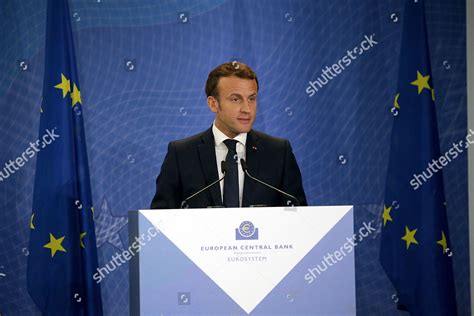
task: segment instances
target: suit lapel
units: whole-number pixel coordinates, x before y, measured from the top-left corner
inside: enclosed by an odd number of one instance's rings
[[[247,135],[246,146],[246,161],[248,168],[249,173],[254,176],[258,178],[259,152],[263,148],[260,148],[260,144],[257,135],[252,129]],[[252,193],[254,192],[255,181],[251,180],[245,175],[242,204],[243,207],[248,207],[253,199]]]
[[[198,145],[198,149],[201,166],[206,180],[206,185],[207,185],[218,179],[217,165],[215,153],[215,146],[214,137],[212,131],[212,127],[201,135],[202,143]],[[217,184],[210,188],[211,197],[213,201],[213,205],[218,206],[223,205],[221,197],[220,186],[221,185]]]

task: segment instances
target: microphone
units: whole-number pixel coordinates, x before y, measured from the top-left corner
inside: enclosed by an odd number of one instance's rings
[[[242,157],[240,160],[240,161],[242,168],[246,175],[253,180],[256,181],[261,184],[282,194],[287,197],[291,198],[295,203],[296,201],[296,206],[300,206],[300,204],[297,198],[294,196],[275,187],[265,182],[254,177],[248,172],[248,168],[246,162]]]
[[[221,161],[221,169],[224,174],[223,176],[210,184],[199,190],[193,194],[189,196],[181,202],[181,206],[180,207],[181,209],[186,208],[188,208],[189,205],[186,203],[190,200],[201,193],[207,190],[218,183],[224,179],[227,173],[227,168],[226,163],[225,161]]]

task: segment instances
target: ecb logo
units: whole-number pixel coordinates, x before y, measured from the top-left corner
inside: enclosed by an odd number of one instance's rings
[[[236,240],[257,240],[258,238],[258,228],[255,228],[255,227],[252,222],[248,221],[245,221],[241,223],[239,227],[235,229],[236,235]]]

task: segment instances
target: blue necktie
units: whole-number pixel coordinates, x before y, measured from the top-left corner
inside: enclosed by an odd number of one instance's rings
[[[236,148],[237,141],[232,139],[228,139],[223,142],[228,147],[228,152],[226,158],[227,175],[224,181],[224,207],[239,207],[239,193],[238,170],[238,163],[237,165],[238,158]]]

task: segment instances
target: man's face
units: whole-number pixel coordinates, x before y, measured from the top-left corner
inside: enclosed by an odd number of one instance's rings
[[[216,115],[215,121],[216,127],[224,133],[227,137],[233,138],[241,133],[246,133],[250,131],[256,116],[257,100],[257,84],[255,80],[239,78],[234,76],[220,78],[217,87],[218,95],[218,99],[211,96],[208,99],[208,106]]]

